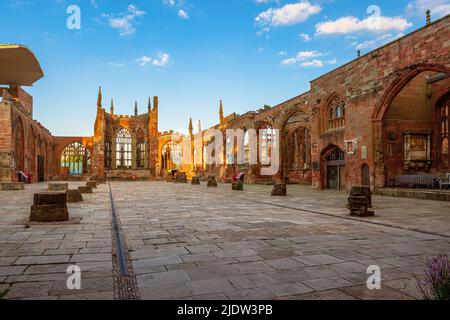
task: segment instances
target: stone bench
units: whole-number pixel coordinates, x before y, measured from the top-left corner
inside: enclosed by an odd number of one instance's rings
[[[48,190],[51,191],[67,191],[68,189],[68,183],[49,183],[48,186]]]
[[[175,175],[175,181],[173,182],[178,183],[186,183],[188,182],[187,179],[186,173],[180,172]]]
[[[194,185],[200,185],[200,181],[199,177],[192,177],[191,184]]]
[[[82,186],[78,187],[78,189],[79,190],[81,194],[88,194],[93,193],[93,189],[91,187],[85,186]]]
[[[76,189],[72,190],[67,190],[66,192],[67,198],[67,202],[69,203],[73,203],[82,202],[83,200],[82,194],[81,194],[80,190]]]
[[[42,193],[38,193],[34,195],[34,203],[31,208],[30,221],[33,222],[54,222],[69,221],[69,215],[67,207],[67,197],[66,193],[62,192],[44,192]]]
[[[274,187],[271,194],[273,196],[287,196],[287,188],[285,183],[276,183],[274,186]]]
[[[1,190],[7,191],[24,190],[25,188],[25,184],[22,182],[18,182],[16,183],[2,183],[1,186]]]
[[[207,187],[218,187],[218,184],[216,179],[215,176],[209,176],[208,178]]]

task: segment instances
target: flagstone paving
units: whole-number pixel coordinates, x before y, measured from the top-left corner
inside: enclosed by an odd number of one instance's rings
[[[231,192],[231,185],[221,185],[217,188],[160,182],[112,182],[111,186],[140,295],[144,299],[368,299],[420,299],[414,275],[419,276],[423,273],[425,258],[442,253],[450,254],[450,203],[432,201],[373,196],[376,218],[350,218],[345,206],[347,194],[339,192],[311,190],[308,186],[290,185],[287,197],[274,198],[270,196],[271,186],[246,185],[244,192]],[[11,299],[114,299],[111,213],[108,186],[103,184],[91,195],[84,195],[85,202],[68,205],[71,216],[82,218],[79,223],[39,225],[22,223],[29,214],[33,193],[46,188],[46,184],[26,185],[26,191],[0,191],[0,298]],[[67,267],[73,264],[80,266],[82,273],[82,290],[67,290]],[[367,290],[367,268],[370,264],[381,267],[382,290]],[[82,183],[69,183],[73,189]]]

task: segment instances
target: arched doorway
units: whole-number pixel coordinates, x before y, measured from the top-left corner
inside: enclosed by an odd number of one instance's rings
[[[343,151],[339,147],[335,147],[329,151],[326,157],[326,188],[334,190],[345,190],[345,155]]]
[[[61,160],[62,176],[80,176],[87,173],[89,168],[91,164],[91,154],[89,150],[85,146],[79,142],[75,142],[65,147],[61,154]]]

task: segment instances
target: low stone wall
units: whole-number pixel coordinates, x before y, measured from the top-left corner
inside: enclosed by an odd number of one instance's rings
[[[430,190],[425,190],[403,189],[396,189],[386,188],[384,189],[378,189],[374,190],[373,194],[377,195],[394,197],[411,198],[426,200],[443,201],[450,201],[450,191]]]

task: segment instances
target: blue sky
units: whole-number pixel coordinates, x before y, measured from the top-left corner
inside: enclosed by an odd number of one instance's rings
[[[132,114],[136,99],[142,112],[146,110],[148,97],[158,95],[160,99],[160,130],[186,130],[190,116],[207,127],[218,122],[219,100],[223,98],[225,113],[236,112],[242,114],[250,110],[256,110],[266,104],[273,106],[308,90],[309,81],[355,58],[358,48],[363,53],[423,26],[425,22],[425,9],[431,8],[433,20],[450,12],[450,0],[384,0],[372,1],[335,0],[81,0],[0,0],[1,19],[0,42],[25,44],[37,55],[46,76],[31,88],[24,88],[34,96],[34,116],[56,135],[76,136],[93,134],[98,86],[103,88],[104,105],[109,111],[109,100],[114,97],[116,114]],[[69,30],[65,24],[69,16],[66,11],[70,5],[77,5],[81,10],[81,30]]]

